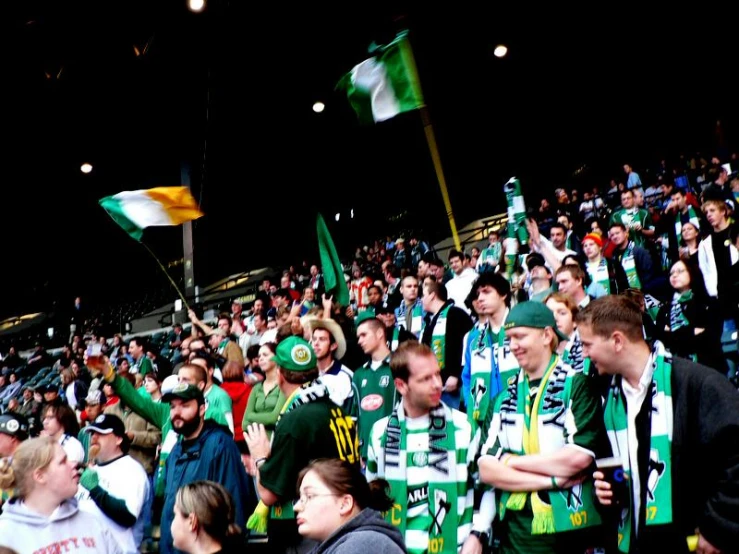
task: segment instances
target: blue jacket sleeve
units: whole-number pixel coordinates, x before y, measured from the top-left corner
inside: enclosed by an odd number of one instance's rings
[[[243,531],[247,518],[251,515],[257,504],[257,500],[253,482],[246,473],[237,446],[229,436],[227,440],[223,440],[217,455],[213,459],[213,465],[211,469],[211,479],[223,485],[231,495],[234,503],[235,518],[236,523]]]

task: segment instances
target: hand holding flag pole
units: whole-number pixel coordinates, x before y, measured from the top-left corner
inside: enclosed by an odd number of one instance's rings
[[[190,307],[184,295],[162,263],[149,246],[142,242],[143,230],[148,227],[155,226],[176,226],[203,216],[188,187],[181,186],[177,187],[156,187],[148,190],[126,191],[100,199],[99,203],[116,223],[135,240],[143,245],[165,274],[183,302],[185,308],[189,311]]]

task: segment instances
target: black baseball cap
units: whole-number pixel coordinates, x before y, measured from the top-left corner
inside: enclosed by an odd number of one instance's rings
[[[6,413],[1,415],[0,416],[0,433],[2,433],[18,439],[22,441],[28,439],[29,425],[27,420],[23,415],[12,413]]]
[[[85,432],[90,433],[95,432],[101,434],[113,434],[119,437],[125,438],[127,437],[123,421],[117,416],[110,414],[102,414],[96,418],[93,423],[84,428]]]

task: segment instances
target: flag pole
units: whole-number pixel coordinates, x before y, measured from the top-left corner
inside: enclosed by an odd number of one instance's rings
[[[171,284],[174,288],[178,294],[183,303],[184,307],[189,311],[191,309],[184,295],[179,288],[166,269],[154,252],[150,249],[148,245],[141,241],[139,241],[154,259],[167,277]]]
[[[420,107],[420,112],[426,138],[437,178],[439,184],[454,242],[456,249],[461,252],[462,250],[453,213],[446,182],[442,167],[441,161],[430,115],[429,109],[424,102]],[[410,40],[406,40],[408,47],[408,55],[404,61],[415,78],[415,83],[417,83],[419,96],[423,98],[420,81]]]

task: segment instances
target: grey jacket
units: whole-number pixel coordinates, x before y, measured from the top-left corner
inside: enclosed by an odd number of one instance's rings
[[[403,537],[397,529],[383,519],[377,511],[367,508],[334,532],[328,539],[312,550],[309,554],[354,554],[364,552],[370,552],[374,554],[406,554],[406,550]]]

